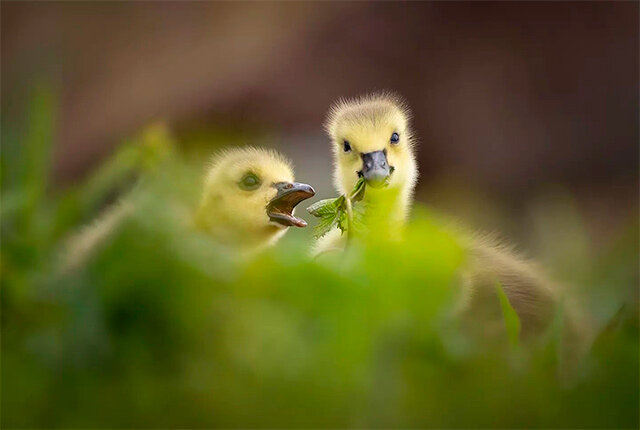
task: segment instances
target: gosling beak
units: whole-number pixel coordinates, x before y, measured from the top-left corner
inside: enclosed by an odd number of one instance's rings
[[[358,175],[364,177],[367,182],[367,185],[377,188],[387,185],[391,174],[394,170],[388,165],[386,154],[386,150],[382,151],[378,151],[360,154],[363,162],[362,170],[358,172]]]
[[[271,221],[287,226],[306,227],[307,223],[302,219],[298,218],[293,215],[294,208],[302,201],[315,195],[314,189],[309,185],[302,183],[279,182],[273,185],[277,190],[276,196],[271,200],[267,206],[267,213]]]

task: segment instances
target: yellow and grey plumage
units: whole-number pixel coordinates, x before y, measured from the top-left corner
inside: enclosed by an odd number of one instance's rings
[[[352,99],[340,99],[331,107],[325,123],[325,129],[331,140],[331,148],[334,159],[334,183],[339,193],[349,193],[359,178],[352,173],[362,170],[360,154],[386,150],[388,162],[395,168],[386,189],[400,188],[402,192],[397,214],[398,218],[404,220],[407,216],[418,175],[417,165],[414,154],[414,138],[410,124],[411,114],[407,104],[397,95],[387,92],[383,92]],[[397,144],[391,144],[390,137],[394,132],[398,133],[400,140]],[[345,139],[352,147],[351,152],[345,153],[343,146]]]
[[[504,314],[496,295],[498,287],[502,289],[520,320],[520,339],[527,344],[535,345],[536,341],[545,335],[549,335],[551,330],[557,330],[559,367],[560,375],[564,378],[572,378],[576,375],[578,363],[585,354],[591,341],[588,320],[570,296],[565,286],[550,279],[536,262],[522,256],[511,246],[499,240],[493,235],[464,231],[457,229],[457,237],[467,254],[467,260],[461,271],[462,291],[458,314],[469,332],[484,340],[503,339],[505,334]]]
[[[301,201],[314,195],[313,187],[305,184],[295,183],[292,165],[285,157],[273,150],[251,147],[244,147],[224,150],[214,155],[208,167],[200,203],[195,216],[196,225],[210,234],[221,243],[244,249],[259,249],[274,243],[283,236],[289,226],[305,227],[307,223],[294,216],[294,208]],[[253,188],[242,187],[242,180],[250,175],[255,177],[259,183]]]
[[[383,92],[352,99],[340,99],[331,107],[325,123],[325,129],[330,138],[334,169],[332,178],[339,194],[348,194],[361,176],[366,175],[364,159],[372,154],[377,156],[384,163],[388,173],[384,179],[384,184],[376,184],[368,180],[364,200],[360,203],[365,209],[365,217],[371,217],[384,208],[388,223],[387,227],[400,228],[408,217],[413,197],[413,192],[418,176],[417,164],[414,153],[414,138],[410,123],[410,112],[405,102],[393,93]],[[345,239],[337,227],[318,240],[314,247],[313,253],[318,254],[343,247]],[[391,138],[396,133],[398,137],[398,142],[392,142]]]

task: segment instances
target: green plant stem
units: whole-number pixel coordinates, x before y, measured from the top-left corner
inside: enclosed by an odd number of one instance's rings
[[[351,238],[353,234],[353,227],[352,229],[353,221],[353,212],[352,208],[351,197],[349,196],[345,196],[345,204],[347,215],[347,235],[346,246],[348,246],[351,240]]]

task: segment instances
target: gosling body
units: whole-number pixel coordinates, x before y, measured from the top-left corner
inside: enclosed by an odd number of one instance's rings
[[[381,93],[348,100],[340,100],[331,107],[325,126],[330,139],[334,170],[333,179],[338,193],[347,195],[361,176],[368,180],[363,202],[365,218],[373,219],[388,232],[391,239],[398,238],[410,212],[418,171],[415,155],[415,140],[409,123],[410,113],[405,103],[398,97],[388,93]],[[462,291],[459,308],[461,318],[468,321],[470,329],[485,337],[503,336],[504,322],[496,291],[498,285],[502,288],[521,321],[521,335],[524,340],[544,332],[553,321],[562,298],[557,286],[551,283],[534,264],[518,256],[511,248],[488,236],[466,231],[456,227],[449,229],[466,251],[467,259],[460,272]],[[313,250],[315,255],[344,249],[346,239],[337,227],[318,240]],[[579,329],[567,308],[564,315],[566,345],[575,351],[581,343]],[[368,231],[369,236],[380,233]]]

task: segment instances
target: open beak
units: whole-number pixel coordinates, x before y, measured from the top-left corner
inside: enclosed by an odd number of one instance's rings
[[[375,151],[361,154],[363,164],[362,169],[358,174],[366,179],[368,185],[377,188],[387,185],[391,174],[393,172],[393,168],[389,166],[386,155],[386,151]]]
[[[287,226],[306,227],[307,223],[302,219],[298,218],[293,215],[294,208],[301,202],[315,195],[314,189],[309,185],[302,183],[279,182],[274,185],[278,191],[275,197],[271,200],[267,206],[267,213],[271,221]]]

